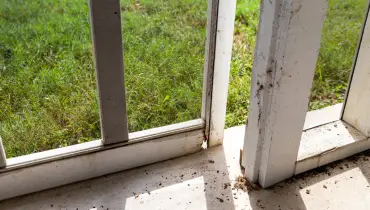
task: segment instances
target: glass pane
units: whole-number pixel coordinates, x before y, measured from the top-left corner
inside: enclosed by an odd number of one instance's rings
[[[208,0],[121,0],[125,70],[129,132],[142,130],[200,118],[202,99],[202,90],[204,63]]]
[[[329,6],[325,22],[324,23],[320,51],[316,67],[315,78],[313,83],[309,107],[310,111],[339,103],[343,101],[348,82],[349,76],[351,71],[354,58],[359,37],[362,27],[368,2],[368,0],[329,0]]]
[[[2,0],[0,6],[0,128],[0,134],[4,142],[7,156],[12,157],[46,150],[56,148],[100,138],[100,130],[95,78],[92,56],[92,49],[87,0],[81,0]]]

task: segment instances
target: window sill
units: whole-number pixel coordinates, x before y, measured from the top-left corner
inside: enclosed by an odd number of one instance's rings
[[[201,119],[155,129],[150,132],[146,131],[136,133],[136,141],[129,142],[125,145],[114,145],[105,147],[96,141],[61,149],[53,150],[28,156],[10,159],[10,167],[0,173],[0,200],[47,189],[108,174],[178,157],[201,151],[201,147],[204,138],[203,129],[204,125]],[[370,140],[355,129],[338,120],[340,115],[340,104],[323,109],[307,113],[306,122],[304,128],[306,129],[303,133],[295,169],[295,175],[309,170],[352,155],[370,148]],[[240,150],[244,141],[245,126],[239,126],[228,129],[225,135],[225,141],[232,141]],[[148,137],[159,137],[153,140],[143,141]],[[173,134],[177,130],[185,131],[183,133]]]
[[[360,154],[355,158],[351,158],[324,170],[309,172],[285,182],[280,183],[269,189],[256,189],[245,192],[234,188],[235,180],[242,172],[239,165],[239,150],[244,138],[236,133],[243,132],[243,126],[231,128],[226,130],[224,145],[213,147],[198,153],[109,175],[93,179],[0,202],[0,209],[4,210],[39,209],[50,209],[109,210],[135,210],[159,208],[164,209],[186,209],[193,210],[228,209],[232,210],[249,209],[335,209],[339,206],[343,209],[354,209],[365,210],[370,204],[370,200],[366,198],[370,192],[369,184],[370,164],[366,156]],[[43,181],[39,181],[34,184],[39,184]]]
[[[204,136],[204,123],[201,119],[143,131],[131,134],[131,140],[125,143],[103,146],[100,140],[85,143],[29,155],[9,159],[7,169],[0,169],[0,200],[43,190],[88,179],[132,168],[182,156],[200,151]]]

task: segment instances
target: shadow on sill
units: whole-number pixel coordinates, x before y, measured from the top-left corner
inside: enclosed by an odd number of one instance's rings
[[[4,210],[9,209],[15,210],[20,209],[70,209],[77,210],[92,209],[105,210],[122,209],[126,210],[137,209],[205,209],[209,210],[218,209],[232,210],[239,209],[268,209],[299,209],[303,210],[312,209],[324,209],[336,205],[334,197],[339,197],[351,190],[358,192],[362,192],[359,186],[364,186],[364,190],[369,190],[370,166],[370,152],[365,152],[360,154],[302,174],[267,189],[254,190],[247,192],[233,188],[236,179],[241,173],[239,162],[239,148],[231,142],[225,142],[224,146],[219,146],[194,154],[101,177],[92,179],[61,187],[40,192],[7,200],[0,203],[0,209]],[[355,189],[344,189],[352,185]],[[345,210],[346,204],[342,204]]]

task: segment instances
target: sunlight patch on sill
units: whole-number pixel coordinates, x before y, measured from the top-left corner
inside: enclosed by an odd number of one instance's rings
[[[136,209],[139,205],[141,209],[151,209],[156,206],[162,206],[164,201],[166,204],[166,209],[207,209],[207,202],[205,193],[205,184],[203,176],[189,180],[185,181],[181,183],[166,186],[166,182],[157,183],[158,186],[163,186],[162,188],[152,191],[148,193],[148,191],[141,194],[136,194],[136,192],[133,192],[133,196],[126,199],[125,209]],[[144,182],[142,185],[144,192],[146,188],[151,186],[144,186]]]

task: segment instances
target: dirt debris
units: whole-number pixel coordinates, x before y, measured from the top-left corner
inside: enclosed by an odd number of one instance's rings
[[[223,188],[226,189],[228,189],[226,188],[232,185],[229,183],[224,183],[224,184]]]
[[[236,181],[234,185],[234,188],[238,190],[239,190],[239,189],[244,191],[245,192],[249,192],[254,190],[258,190],[260,188],[256,185],[251,183],[243,176],[238,176],[235,181]]]
[[[225,201],[221,198],[216,197],[216,199],[218,199],[221,203]]]
[[[133,194],[135,198],[135,199],[139,197],[139,194],[138,194],[134,192],[133,193]]]

